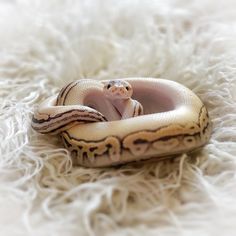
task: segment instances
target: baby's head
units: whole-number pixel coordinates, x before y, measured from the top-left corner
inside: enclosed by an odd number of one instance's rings
[[[127,99],[131,97],[133,92],[133,90],[131,86],[127,81],[123,80],[115,79],[117,80],[111,80],[107,82],[105,82],[103,89],[104,94],[108,97],[112,99]]]

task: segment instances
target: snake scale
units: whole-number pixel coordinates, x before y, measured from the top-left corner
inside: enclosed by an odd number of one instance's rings
[[[35,112],[32,119],[32,127],[37,131],[44,134],[60,134],[64,144],[71,152],[73,160],[78,164],[89,167],[98,167],[115,165],[134,161],[145,160],[153,158],[161,159],[173,155],[194,150],[206,144],[210,138],[212,127],[208,112],[205,106],[199,98],[190,90],[184,86],[176,82],[164,79],[146,78],[127,78],[107,81],[101,81],[89,79],[84,79],[72,82],[67,85],[56,95],[49,98],[42,103]]]

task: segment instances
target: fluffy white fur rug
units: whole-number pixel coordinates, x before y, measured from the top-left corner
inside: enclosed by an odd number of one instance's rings
[[[65,236],[78,235],[82,236],[159,235],[228,235],[236,235],[236,100],[236,1],[195,0],[152,1],[124,0],[117,1],[109,0],[59,0],[41,1],[33,0],[5,1],[1,0],[0,5],[0,121],[1,146],[0,151],[0,236],[32,235],[37,236]],[[72,167],[69,154],[62,146],[58,138],[38,134],[31,129],[30,122],[33,111],[39,102],[58,91],[64,85],[70,81],[82,78],[108,79],[109,78],[143,76],[160,77],[180,82],[190,88],[202,98],[208,108],[214,124],[214,130],[210,143],[199,152],[189,155],[183,155],[171,161],[148,164],[131,164],[116,168],[93,169],[80,167]]]

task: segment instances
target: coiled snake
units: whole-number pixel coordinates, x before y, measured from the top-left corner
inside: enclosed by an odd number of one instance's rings
[[[149,78],[129,78],[109,81],[100,81],[88,79],[80,80],[70,83],[60,90],[58,95],[50,97],[39,106],[32,119],[32,127],[37,131],[44,134],[60,134],[62,138],[64,145],[71,151],[72,157],[77,163],[84,166],[93,167],[115,165],[128,162],[149,159],[154,157],[161,158],[184,152],[188,152],[200,147],[207,143],[210,137],[211,131],[211,124],[206,107],[202,102],[192,91],[180,84],[169,80]]]

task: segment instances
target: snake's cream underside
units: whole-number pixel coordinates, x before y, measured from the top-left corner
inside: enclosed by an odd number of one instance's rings
[[[94,167],[110,166],[133,161],[145,160],[153,158],[160,159],[184,152],[189,152],[202,146],[208,142],[211,134],[211,124],[206,107],[202,102],[192,91],[180,84],[169,80],[149,78],[126,78],[133,88],[133,98],[143,105],[144,114],[142,115],[121,120],[114,117],[115,109],[103,94],[103,88],[105,81],[87,80],[80,80],[70,83],[61,90],[59,94],[48,99],[40,105],[32,120],[32,127],[39,132],[44,133],[60,134],[64,143],[65,147],[69,149],[75,162],[83,166]],[[89,110],[84,109],[86,106]]]

